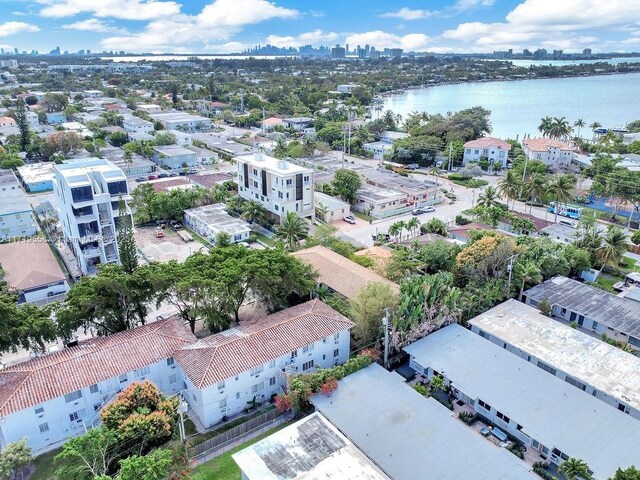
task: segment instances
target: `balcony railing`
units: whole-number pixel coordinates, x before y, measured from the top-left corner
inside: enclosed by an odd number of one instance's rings
[[[100,223],[102,226],[106,226],[111,224],[111,219],[107,216],[100,215]]]
[[[102,251],[98,248],[88,248],[86,249],[82,249],[82,252],[85,258],[91,258],[102,255]]]

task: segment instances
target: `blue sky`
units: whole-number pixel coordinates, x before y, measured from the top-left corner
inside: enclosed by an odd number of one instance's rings
[[[588,47],[596,51],[640,51],[640,10],[627,0],[322,0],[0,0],[0,47],[48,51],[56,46],[73,51],[80,49],[144,52],[222,53],[239,51],[257,44],[269,43],[282,46],[350,44],[350,46],[370,44],[379,48],[400,47],[406,50],[441,52],[487,52],[504,49],[540,48],[578,51]]]

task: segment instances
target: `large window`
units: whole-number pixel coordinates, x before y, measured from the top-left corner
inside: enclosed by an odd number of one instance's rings
[[[492,407],[488,404],[482,400],[480,399],[478,399],[478,405],[488,411],[490,411]]]
[[[72,196],[73,202],[91,201],[93,199],[92,186],[84,186],[82,187],[76,187],[71,189]]]
[[[310,360],[310,361],[304,363],[303,366],[303,370],[307,370],[313,368],[314,366],[314,360]]]
[[[576,380],[571,377],[567,376],[565,379],[566,382],[584,391],[586,390],[586,385]]]
[[[552,374],[552,375],[556,375],[557,372],[556,369],[555,369],[548,365],[540,361],[538,361],[537,366],[545,371],[546,371]]]
[[[112,182],[108,183],[108,190],[111,195],[127,194],[128,193],[127,189],[127,185],[126,181],[119,181],[115,182]]]
[[[81,398],[82,398],[82,392],[79,390],[65,395],[65,402],[68,403],[72,402]]]

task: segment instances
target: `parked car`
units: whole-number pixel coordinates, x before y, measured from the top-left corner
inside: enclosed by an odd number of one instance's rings
[[[417,170],[419,169],[419,165],[415,163],[411,164],[407,164],[405,168],[408,170]]]
[[[153,180],[158,179],[158,175],[150,175],[146,178],[149,180]]]
[[[181,170],[179,173],[180,176],[185,176],[189,173],[187,171]]]
[[[428,213],[436,211],[435,210],[435,208],[431,206],[429,206],[423,209],[423,210]]]
[[[182,228],[182,224],[180,222],[173,220],[169,222],[169,228],[170,228],[175,231],[176,231]]]
[[[167,173],[161,173],[156,176],[159,178],[168,178],[169,176],[169,174]]]
[[[427,212],[419,208],[415,208],[417,209],[413,209],[411,213],[415,216],[420,215]]]
[[[169,175],[169,177],[177,177],[179,176],[178,173],[172,172]]]
[[[343,220],[348,223],[351,224],[355,224],[356,222],[356,220],[354,216],[350,215],[343,217]]]
[[[166,222],[165,222],[161,220],[157,220],[155,223],[156,228],[160,228],[162,229],[166,227]]]
[[[192,168],[188,170],[188,174],[195,174],[197,173],[197,169],[193,168]]]
[[[148,178],[143,176],[139,177],[138,177],[134,180],[137,182],[144,182],[148,180]]]

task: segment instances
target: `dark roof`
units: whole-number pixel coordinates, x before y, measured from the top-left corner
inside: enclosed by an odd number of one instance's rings
[[[191,181],[205,188],[210,188],[217,184],[227,181],[233,178],[230,174],[220,172],[220,173],[201,174],[190,176]]]
[[[640,338],[640,302],[626,299],[616,296],[600,289],[562,276],[557,276],[545,282],[526,291],[524,295],[529,299],[539,302],[545,299],[552,305],[556,305],[571,311],[619,331]]]

